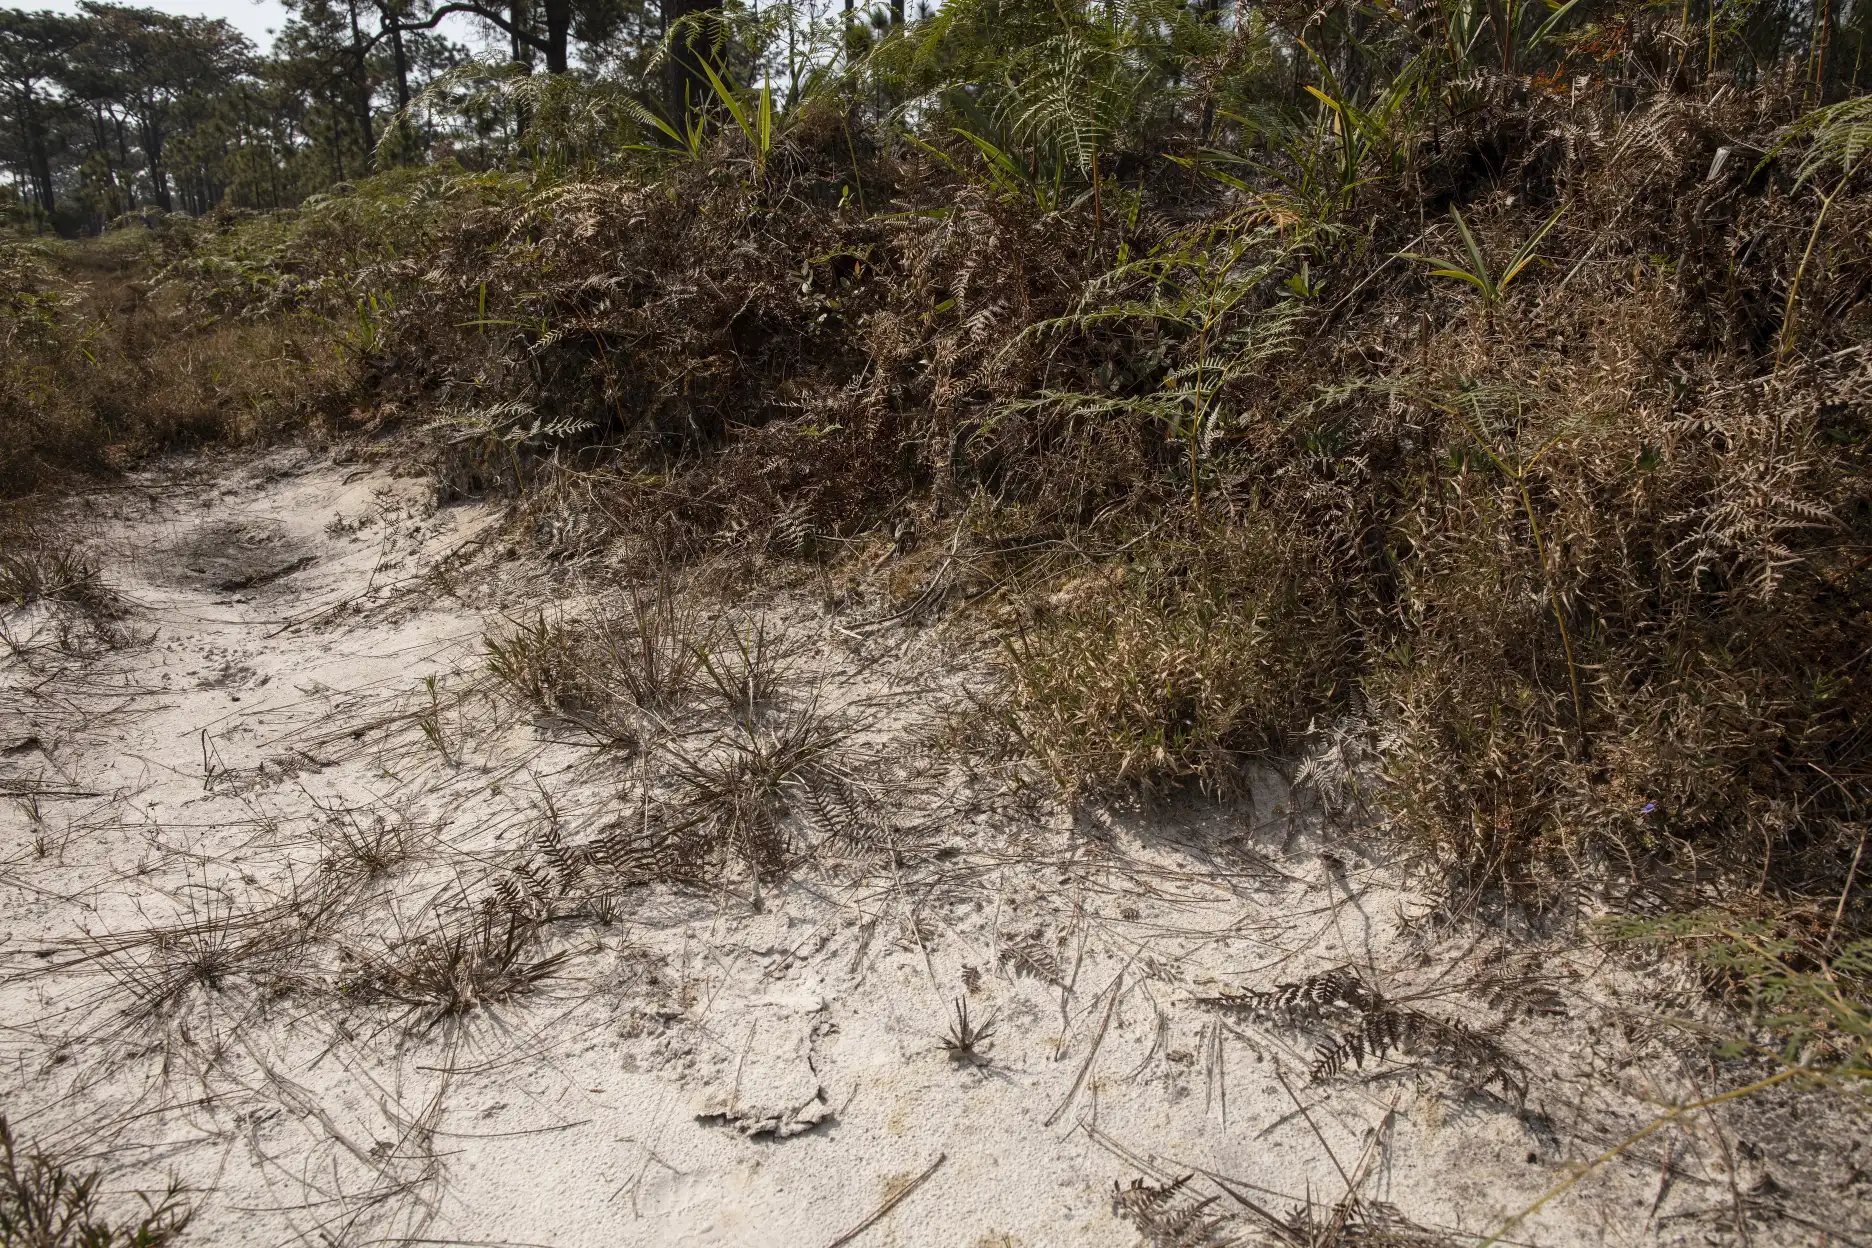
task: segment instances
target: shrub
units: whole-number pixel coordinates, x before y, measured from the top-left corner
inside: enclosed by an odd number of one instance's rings
[[[41,1150],[23,1151],[5,1118],[0,1115],[0,1243],[9,1248],[160,1248],[180,1238],[190,1219],[181,1188],[173,1183],[160,1201],[148,1202],[142,1217],[117,1222],[100,1210],[102,1174],[76,1170]]]

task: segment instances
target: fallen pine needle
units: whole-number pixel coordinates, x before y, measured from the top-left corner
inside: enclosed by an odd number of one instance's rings
[[[887,1199],[861,1223],[832,1241],[828,1248],[840,1248],[854,1241],[867,1230],[880,1221],[928,1180],[946,1160],[946,1153],[939,1153],[925,1170],[896,1193]]]

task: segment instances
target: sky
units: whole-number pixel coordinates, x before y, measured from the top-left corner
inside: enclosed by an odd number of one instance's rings
[[[136,7],[153,8],[167,13],[224,19],[249,38],[260,53],[271,51],[274,33],[286,22],[288,14],[279,0],[115,0]],[[439,33],[474,47],[483,42],[483,34],[466,18],[455,16],[444,21]],[[77,13],[77,0],[0,0],[0,8]]]
[[[277,0],[132,0],[136,7],[147,7],[174,14],[224,18],[248,37],[263,52],[271,49],[273,34],[286,20],[285,10]],[[0,0],[0,7],[73,13],[77,11],[76,0]]]

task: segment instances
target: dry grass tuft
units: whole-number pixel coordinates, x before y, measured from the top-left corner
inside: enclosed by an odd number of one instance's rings
[[[96,619],[108,619],[122,613],[122,600],[102,582],[100,563],[79,541],[57,539],[31,529],[0,538],[0,598],[20,608],[42,600],[70,603]]]
[[[1114,583],[1108,581],[1014,637],[1007,646],[1014,691],[1013,711],[1020,733],[1059,780],[1072,788],[1097,791],[1138,783],[1161,784],[1193,779],[1210,789],[1226,791],[1236,786],[1247,758],[1284,751],[1291,725],[1313,702],[1323,702],[1328,674],[1308,664],[1307,643],[1314,639],[1233,578],[1144,571]]]
[[[304,954],[331,914],[329,906],[313,900],[241,911],[231,900],[194,901],[204,889],[191,885],[187,893],[191,903],[178,923],[94,940],[86,957],[95,959],[127,1003],[123,1014],[131,1024],[165,1027],[185,1019],[197,1005],[213,1009],[240,998],[235,991],[272,993],[298,982]]]
[[[13,526],[0,521],[0,642],[13,656],[28,660],[49,641],[56,650],[70,656],[94,654],[130,639],[123,622],[129,605],[103,578],[100,559],[79,539],[54,534],[46,525],[30,520],[30,509],[15,507],[28,513],[28,522]],[[12,611],[43,603],[52,610],[10,618]]]
[[[455,931],[441,930],[385,950],[382,954],[365,959],[363,968],[346,986],[347,994],[368,1001],[388,1001],[404,1006],[418,1033],[432,1030],[437,1024],[520,998],[555,976],[570,955],[564,950],[536,957],[539,927],[515,914],[500,916],[489,906]]]
[[[795,653],[784,631],[772,627],[765,618],[756,618],[725,621],[713,647],[700,658],[709,688],[736,718],[749,723],[775,707],[788,681]]]
[[[338,811],[317,831],[324,852],[319,869],[339,890],[352,890],[384,881],[417,860],[425,837],[406,820],[395,815],[346,809]]]
[[[704,671],[714,675],[709,659],[710,627],[672,584],[660,581],[653,593],[634,586],[601,595],[597,608],[584,618],[548,620],[542,611],[532,623],[511,622],[506,630],[486,638],[489,671],[512,694],[546,714],[567,721],[608,746],[632,751],[640,745],[646,729],[683,710],[699,689]]]
[[[649,593],[635,583],[628,590],[625,610],[599,618],[597,639],[603,661],[615,674],[616,686],[637,709],[659,716],[678,711],[696,690],[709,644],[709,628],[699,613],[666,581],[659,581]]]
[[[567,721],[609,747],[632,751],[640,744],[636,723],[623,711],[609,686],[608,674],[595,668],[588,637],[561,620],[548,621],[542,610],[533,623],[511,622],[505,631],[486,636],[488,670],[508,692],[541,713]]]
[[[954,1018],[944,1039],[943,1046],[951,1060],[959,1064],[984,1065],[989,1060],[981,1047],[994,1036],[996,1021],[994,1016],[979,1021],[971,1019],[967,997],[957,997],[953,1003]]]
[[[712,859],[737,861],[758,876],[781,874],[811,847],[807,836],[857,838],[866,824],[856,781],[841,754],[845,728],[814,704],[769,725],[744,722],[693,756],[670,751],[670,774],[678,786],[676,833],[698,845],[698,852]]]

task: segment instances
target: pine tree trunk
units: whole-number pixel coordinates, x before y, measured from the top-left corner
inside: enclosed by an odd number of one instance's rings
[[[544,0],[546,24],[546,55],[548,73],[567,74],[569,67],[568,47],[572,12],[570,0]]]
[[[376,143],[370,109],[371,91],[368,74],[368,63],[359,25],[356,0],[347,0],[353,44],[353,53],[355,77],[354,87],[356,118],[363,145],[363,160],[367,166]]]
[[[673,39],[668,88],[670,112],[678,117],[699,106],[711,96],[711,89],[702,67],[706,61],[718,74],[723,73],[722,59],[716,49],[722,17],[719,5],[708,0],[663,0],[663,14],[667,30],[682,28]]]
[[[396,19],[390,19],[392,52],[397,80],[398,106],[400,110],[408,108],[411,96],[409,85],[408,66],[405,47],[401,37],[402,27]]]

